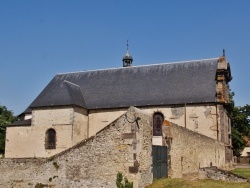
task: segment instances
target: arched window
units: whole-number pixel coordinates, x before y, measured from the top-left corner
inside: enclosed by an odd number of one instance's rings
[[[154,112],[153,119],[153,136],[162,136],[162,126],[164,119],[164,115],[162,113],[158,112],[156,112],[155,114]]]
[[[49,129],[46,131],[45,144],[45,149],[56,149],[56,131],[53,129]]]

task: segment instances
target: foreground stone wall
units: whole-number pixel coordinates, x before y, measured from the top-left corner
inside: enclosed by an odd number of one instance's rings
[[[111,188],[116,186],[115,182],[117,173],[120,172],[130,180],[134,182],[134,187],[144,187],[152,182],[153,178],[152,171],[152,158],[151,154],[152,148],[152,136],[151,117],[135,108],[131,107],[126,114],[122,116],[99,132],[94,136],[81,142],[73,147],[63,152],[52,157],[45,161],[41,159],[2,159],[0,162],[0,187],[34,187],[37,185],[41,185],[60,188],[69,187],[93,188],[104,187]]]
[[[171,157],[169,162],[170,167],[169,176],[175,178],[179,178],[187,176],[194,174],[198,175],[200,168],[212,166],[223,167],[226,165],[225,160],[225,148],[224,144],[208,137],[192,131],[171,123],[169,126],[164,126],[163,129],[164,134],[167,135],[168,143],[170,150],[170,155]]]
[[[217,168],[218,167],[209,167],[207,168],[201,168],[199,172],[199,179],[209,179],[218,180],[234,182],[249,182],[250,180],[247,178],[240,176],[229,171],[222,170]]]

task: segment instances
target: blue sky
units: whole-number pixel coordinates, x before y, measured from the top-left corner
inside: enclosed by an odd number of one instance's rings
[[[17,115],[26,109],[29,105],[55,75],[59,73],[98,69],[122,67],[122,57],[126,51],[126,40],[129,39],[129,50],[134,59],[133,66],[140,65],[213,58],[221,56],[223,47],[226,51],[226,58],[230,62],[233,78],[230,87],[235,93],[235,99],[236,105],[250,104],[250,86],[249,82],[250,68],[250,1],[245,0],[166,0],[63,0],[0,0],[0,7],[0,105],[5,105]]]

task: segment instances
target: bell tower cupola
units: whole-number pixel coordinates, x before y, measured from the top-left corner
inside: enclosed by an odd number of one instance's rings
[[[122,62],[123,60],[123,67],[128,67],[132,66],[133,59],[131,55],[130,55],[128,51],[128,45],[129,47],[128,43],[128,39],[127,42],[127,49],[126,53],[123,57]]]

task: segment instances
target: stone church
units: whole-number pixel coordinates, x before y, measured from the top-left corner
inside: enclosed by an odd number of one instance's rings
[[[186,137],[193,134],[200,138],[204,138],[216,141],[222,146],[224,155],[219,157],[216,150],[214,161],[223,160],[221,167],[232,159],[231,144],[231,126],[230,119],[227,112],[227,107],[229,100],[229,83],[232,78],[229,64],[224,55],[218,58],[196,60],[170,63],[155,64],[140,66],[132,66],[133,59],[131,55],[127,52],[123,58],[123,67],[119,68],[74,72],[59,74],[56,75],[23,113],[19,115],[19,121],[15,122],[7,126],[5,158],[47,158],[56,155],[73,147],[79,143],[92,137],[126,113],[129,107],[133,106],[152,117],[152,137],[151,141],[152,146],[165,146],[170,147],[173,134],[169,128],[171,125],[175,125],[179,131],[179,136],[177,131],[176,138],[181,135],[184,130]],[[124,138],[132,136],[128,133]],[[187,151],[194,150],[187,147]],[[206,143],[205,145],[198,147],[206,147]],[[180,158],[181,163],[184,158]],[[139,117],[136,122],[140,120]]]

